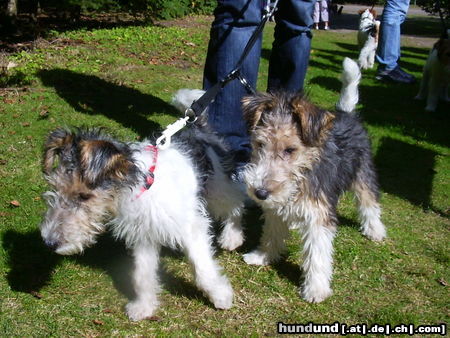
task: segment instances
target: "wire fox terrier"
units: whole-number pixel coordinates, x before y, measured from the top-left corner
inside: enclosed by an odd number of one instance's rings
[[[381,241],[386,235],[385,228],[380,219],[379,191],[367,133],[355,114],[351,114],[358,100],[359,69],[355,61],[345,58],[342,79],[343,85],[336,113],[327,111],[308,102],[304,95],[283,93],[267,94],[257,94],[243,99],[243,108],[250,132],[253,151],[251,160],[244,173],[250,197],[260,205],[263,210],[265,222],[260,243],[257,249],[244,255],[245,263],[256,265],[266,265],[278,260],[285,247],[285,240],[289,234],[289,229],[297,229],[302,233],[303,249],[303,269],[304,279],[300,294],[307,302],[321,302],[331,294],[333,239],[335,235],[337,222],[336,209],[340,195],[350,187],[355,193],[358,201],[362,234],[375,241]]]
[[[95,243],[97,235],[111,228],[116,237],[124,240],[134,258],[133,282],[136,298],[125,307],[130,320],[139,320],[152,316],[159,303],[157,297],[159,286],[157,272],[161,245],[182,249],[193,267],[196,285],[205,293],[216,308],[227,309],[232,306],[233,290],[227,278],[221,274],[221,269],[214,259],[211,243],[209,210],[214,218],[223,220],[224,229],[219,242],[223,248],[233,249],[243,243],[240,222],[244,194],[237,184],[229,179],[225,167],[227,150],[220,139],[202,122],[198,122],[193,126],[185,130],[165,149],[159,149],[147,141],[135,143],[126,143],[115,140],[98,129],[56,130],[49,135],[45,145],[44,164],[45,178],[54,189],[44,194],[49,207],[40,228],[45,243],[57,253],[63,255],[77,254]],[[176,98],[177,106],[188,106],[191,93],[181,91]]]
[[[375,56],[378,44],[378,40],[380,27],[380,21],[376,20],[377,12],[373,9],[359,10],[360,19],[359,22],[358,34],[357,35],[358,45],[360,52],[358,60],[359,66],[363,69],[368,69],[373,68],[375,60]]]

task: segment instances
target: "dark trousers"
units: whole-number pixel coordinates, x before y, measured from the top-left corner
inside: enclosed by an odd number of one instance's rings
[[[312,16],[315,0],[280,0],[275,16],[276,24],[272,49],[269,65],[268,91],[283,89],[289,91],[297,91],[302,90],[310,53],[311,37],[310,27],[313,23]],[[221,80],[234,68],[252,33],[261,21],[265,0],[218,0],[218,5],[214,13],[215,19],[212,24],[210,35],[210,39],[204,72],[204,89],[208,89]],[[251,149],[246,126],[241,109],[241,98],[247,94],[245,88],[238,80],[234,80],[221,91],[209,108],[209,122],[214,129],[225,138],[232,151],[236,153],[238,162],[246,162]],[[254,89],[256,85],[261,51],[261,36],[243,63],[241,73]]]

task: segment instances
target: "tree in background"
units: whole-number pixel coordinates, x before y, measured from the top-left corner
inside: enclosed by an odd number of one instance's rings
[[[448,0],[417,0],[417,5],[418,5],[424,10],[428,13],[435,15],[439,15],[440,11],[444,19],[448,21],[450,17],[450,1]]]

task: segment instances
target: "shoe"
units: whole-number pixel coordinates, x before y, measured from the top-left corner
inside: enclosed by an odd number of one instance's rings
[[[412,84],[416,82],[416,80],[414,76],[408,73],[403,70],[398,66],[392,70],[388,71],[378,71],[377,74],[375,78],[378,80],[383,81],[394,82],[399,83]]]
[[[329,30],[330,29],[329,26],[325,26],[324,29],[325,30]]]

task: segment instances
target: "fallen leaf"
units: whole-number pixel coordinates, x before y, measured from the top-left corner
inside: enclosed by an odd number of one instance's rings
[[[45,118],[49,116],[49,114],[48,110],[43,110],[39,112],[40,119],[41,118]]]
[[[107,308],[102,311],[104,313],[111,313],[115,312],[111,309]]]
[[[29,127],[31,124],[28,122],[23,122],[22,125],[24,127]]]
[[[10,69],[18,66],[19,65],[11,61],[9,62],[8,63],[6,67],[8,71]]]
[[[42,299],[43,297],[41,294],[36,291],[31,291],[30,294],[36,298],[38,299]]]
[[[93,319],[93,323],[96,325],[104,325],[104,322],[100,320],[95,319],[94,321]]]
[[[151,317],[147,317],[144,319],[151,321],[158,321],[158,322],[162,320],[162,318],[157,316],[149,316]]]
[[[20,207],[20,205],[21,205],[19,201],[15,200],[14,200],[10,202],[10,205],[14,207]]]
[[[443,286],[448,286],[448,285],[447,281],[443,278],[442,277],[438,279],[438,282]]]

